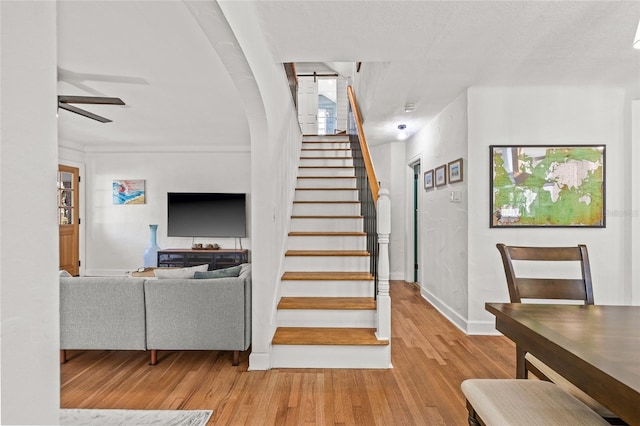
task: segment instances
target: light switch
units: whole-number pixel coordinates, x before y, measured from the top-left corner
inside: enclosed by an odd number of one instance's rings
[[[459,191],[450,191],[450,202],[455,203],[460,203],[461,201],[461,192]]]

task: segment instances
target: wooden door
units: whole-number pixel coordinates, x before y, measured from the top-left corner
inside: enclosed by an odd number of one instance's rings
[[[59,255],[60,269],[63,269],[75,276],[79,275],[79,227],[80,221],[79,214],[79,169],[67,166],[59,165],[58,176],[58,206],[59,228]]]
[[[317,82],[312,78],[299,78],[298,93],[298,117],[302,132],[304,134],[314,135],[318,133],[318,89]]]

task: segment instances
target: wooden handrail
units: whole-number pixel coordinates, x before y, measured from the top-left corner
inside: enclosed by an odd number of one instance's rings
[[[359,142],[361,147],[362,153],[374,203],[379,199],[379,185],[372,162],[362,124],[362,119],[352,86],[348,86],[347,89],[348,95],[357,129],[359,137]]]

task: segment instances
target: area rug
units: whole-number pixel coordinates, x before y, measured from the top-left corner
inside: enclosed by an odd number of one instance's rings
[[[138,410],[116,409],[61,409],[60,418],[60,425],[71,426],[139,426],[147,425],[170,426],[205,426],[207,422],[212,414],[213,410]]]

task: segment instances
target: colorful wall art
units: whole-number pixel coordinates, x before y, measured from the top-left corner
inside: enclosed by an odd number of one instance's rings
[[[490,185],[490,227],[605,227],[605,145],[527,146],[494,146],[490,147],[491,174]]]
[[[113,180],[113,205],[134,204],[145,204],[145,180]]]

